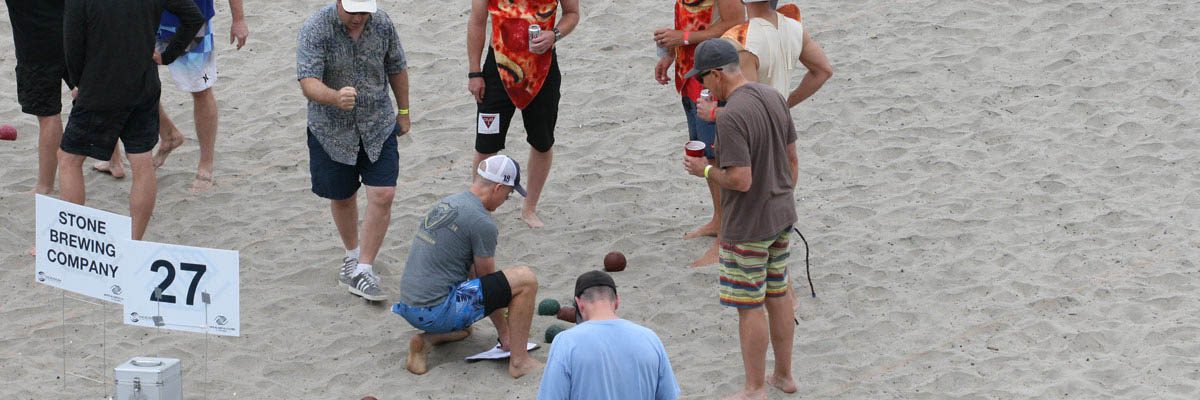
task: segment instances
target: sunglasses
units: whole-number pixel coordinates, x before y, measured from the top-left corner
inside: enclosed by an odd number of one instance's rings
[[[710,70],[704,71],[698,74],[697,78],[699,78],[699,80],[703,81],[706,76],[711,73],[715,71],[720,71],[723,69],[721,68],[716,68]]]

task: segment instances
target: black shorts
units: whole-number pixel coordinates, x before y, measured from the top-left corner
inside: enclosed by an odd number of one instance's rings
[[[159,141],[159,132],[158,96],[154,97],[131,108],[124,109],[92,111],[78,105],[72,108],[61,142],[61,149],[67,153],[87,156],[95,159],[109,161],[119,138],[124,145],[126,153],[137,154],[151,151]]]
[[[63,84],[67,79],[67,72],[64,64],[42,64],[22,63],[18,62],[15,70],[17,79],[17,97],[23,113],[38,116],[51,116],[60,114],[62,110],[61,97]]]
[[[510,285],[506,277],[502,271],[497,271],[479,278],[483,297],[484,315],[490,315],[496,310],[507,307],[512,299],[512,293]]]
[[[497,153],[505,148],[506,136],[516,107],[509,97],[503,85],[495,59],[494,51],[489,47],[487,57],[483,69],[485,84],[483,102],[477,104],[477,132],[475,146],[477,152],[483,154]],[[539,152],[549,151],[554,143],[554,133],[559,108],[561,76],[558,66],[556,53],[553,53],[549,72],[541,89],[528,106],[521,110],[522,117],[527,134],[527,142]],[[499,124],[498,129],[486,127],[494,127],[497,119]]]

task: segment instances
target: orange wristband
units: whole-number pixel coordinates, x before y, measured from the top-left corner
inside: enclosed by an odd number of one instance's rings
[[[683,40],[683,44],[686,45],[690,45],[689,37],[690,35],[690,31],[684,31]]]
[[[714,107],[710,112],[710,120],[715,123],[717,107]]]

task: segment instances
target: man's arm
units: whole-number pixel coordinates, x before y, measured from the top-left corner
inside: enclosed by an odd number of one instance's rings
[[[833,74],[833,69],[822,48],[816,41],[812,39],[806,30],[803,39],[803,49],[800,55],[800,61],[808,70],[797,87],[788,95],[787,104],[789,108],[794,107],[816,93]]]
[[[68,85],[73,88],[77,87],[81,78],[86,58],[86,16],[83,1],[66,1],[63,18],[64,38],[64,53],[68,75]]]
[[[161,65],[169,65],[186,50],[205,22],[203,16],[193,0],[166,0],[165,9],[177,16],[182,23],[171,40],[168,46],[161,54]]]
[[[744,7],[740,0],[718,0],[717,6],[721,17],[720,21],[710,25],[707,29],[688,33],[688,44],[696,45],[706,40],[719,37],[730,29],[746,21]],[[663,28],[655,31],[655,40],[663,47],[671,49],[683,45],[684,31]]]
[[[232,44],[237,41],[236,49],[240,50],[244,46],[249,34],[248,26],[245,21],[243,5],[243,0],[229,0],[229,5],[231,12],[232,20],[230,34],[230,43]]]
[[[568,36],[576,27],[580,19],[580,11],[579,0],[560,0],[559,3],[561,7],[561,15],[556,26],[563,37]]]
[[[563,37],[567,36],[576,26],[580,18],[578,0],[559,0],[562,15],[555,27]],[[554,34],[547,32],[540,36],[534,38],[530,44],[529,50],[535,54],[543,54],[553,48],[557,43],[557,39]]]
[[[397,120],[400,125],[402,135],[407,133],[411,128],[411,119],[408,113],[409,107],[409,86],[407,70],[402,70],[400,73],[389,75],[389,82],[396,100],[398,109]]]
[[[748,165],[743,167],[730,167],[726,168],[714,167],[710,169],[709,178],[723,188],[742,192],[746,192],[750,189],[752,182],[752,170]]]
[[[487,0],[472,0],[467,29],[467,47],[469,66],[468,73],[482,72],[481,61],[485,37],[485,31],[488,17]],[[480,77],[469,78],[468,89],[477,102],[482,102],[484,91],[484,79]]]
[[[497,334],[502,347],[507,350],[511,348],[508,339],[508,331],[507,312],[502,312],[498,310],[488,316],[497,331]],[[481,257],[475,256],[473,270],[476,278],[480,278],[487,275],[495,272],[495,261],[494,257]]]
[[[309,77],[300,80],[300,84],[305,97],[316,102],[337,107],[344,110],[349,110],[354,108],[357,93],[355,88],[351,87],[344,87],[339,90],[335,90],[325,85],[320,79]]]
[[[739,63],[741,71],[747,81],[755,82],[759,82],[758,70],[759,64],[757,56],[748,50],[739,51]]]
[[[536,398],[543,400],[566,400],[570,398],[571,380],[570,370],[568,371],[570,353],[561,342],[558,346],[552,346],[544,369],[542,378]]]
[[[794,189],[798,183],[798,155],[797,155],[795,142],[791,142],[786,146],[786,150],[789,163],[789,166],[792,178],[792,183]]]

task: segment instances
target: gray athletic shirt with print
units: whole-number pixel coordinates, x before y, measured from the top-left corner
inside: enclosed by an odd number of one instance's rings
[[[426,307],[442,303],[449,293],[450,288],[466,281],[475,257],[494,257],[498,231],[494,221],[479,199],[472,192],[467,191],[443,198],[428,213],[419,226],[412,245],[400,283],[400,302],[413,307]]]

